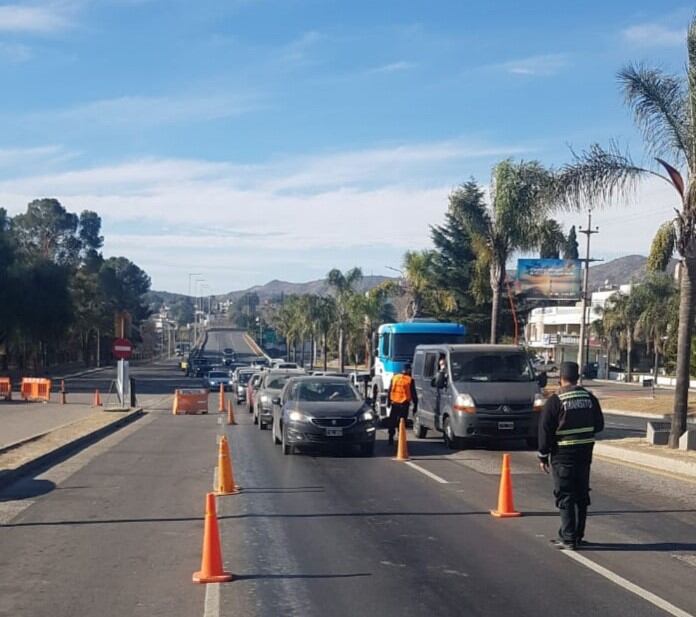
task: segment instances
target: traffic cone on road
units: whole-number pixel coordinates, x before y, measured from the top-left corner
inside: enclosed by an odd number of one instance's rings
[[[94,397],[93,406],[97,407],[101,407],[102,406],[102,402],[99,390],[97,388],[95,391]]]
[[[235,425],[237,424],[235,419],[233,407],[232,402],[233,401],[229,400],[227,402],[227,424],[230,425]]]
[[[178,390],[175,390],[175,393],[173,398],[172,413],[173,415],[177,415],[178,411],[179,403],[178,395],[179,396]]]
[[[215,495],[230,495],[240,493],[240,487],[236,485],[234,478],[232,463],[227,439],[224,435],[220,440],[219,449],[219,455],[217,477],[217,483],[215,490]]]
[[[503,459],[500,485],[499,489],[498,506],[496,510],[492,510],[491,513],[494,517],[502,518],[515,517],[521,516],[521,513],[516,511],[514,507],[512,482],[511,478],[510,461],[510,454],[504,454]]]
[[[202,554],[201,567],[200,571],[194,573],[192,579],[194,583],[218,583],[232,581],[233,575],[229,572],[224,571],[219,530],[216,509],[215,495],[212,493],[207,493],[206,498],[206,505]]]
[[[409,460],[408,448],[407,443],[407,435],[406,430],[405,419],[401,417],[399,424],[397,454],[394,460],[401,461],[405,461]]]
[[[218,412],[222,414],[225,410],[225,395],[224,386],[221,382],[219,390],[219,407]]]

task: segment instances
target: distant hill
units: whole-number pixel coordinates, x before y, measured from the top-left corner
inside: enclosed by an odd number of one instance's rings
[[[631,255],[612,260],[604,263],[599,263],[590,267],[589,274],[589,289],[594,290],[607,284],[612,285],[618,285],[641,281],[645,278],[646,274],[647,258],[640,255]],[[677,261],[672,259],[667,271],[671,274],[675,271]]]

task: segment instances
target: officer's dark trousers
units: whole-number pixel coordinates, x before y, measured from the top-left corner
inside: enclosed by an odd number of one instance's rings
[[[389,416],[388,429],[389,439],[392,440],[397,429],[401,418],[407,419],[410,405],[408,402],[399,404],[395,403],[392,403]]]
[[[560,456],[553,457],[551,462],[554,485],[554,495],[556,499],[556,504],[560,511],[561,521],[559,536],[562,540],[574,543],[584,538],[587,510],[590,503],[589,490],[589,485],[591,457],[585,456]]]

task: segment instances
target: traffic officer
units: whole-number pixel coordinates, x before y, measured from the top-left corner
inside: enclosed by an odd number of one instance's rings
[[[590,502],[589,491],[590,468],[595,435],[604,429],[603,414],[598,400],[586,389],[577,385],[579,377],[579,365],[574,362],[563,362],[560,368],[560,390],[546,400],[539,423],[539,458],[541,470],[549,473],[549,458],[553,477],[556,505],[560,511],[561,523],[558,540],[553,541],[559,548],[572,550],[583,544],[587,511]]]
[[[418,400],[414,381],[411,375],[411,363],[405,363],[402,372],[393,376],[388,391],[388,403],[390,407],[389,422],[388,426],[389,444],[394,444],[394,435],[399,424],[401,418],[407,419],[410,405],[413,402],[414,410],[414,414],[417,410]]]

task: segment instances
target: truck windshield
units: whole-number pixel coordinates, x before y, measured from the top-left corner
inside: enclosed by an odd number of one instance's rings
[[[534,380],[534,375],[527,357],[524,353],[518,352],[456,352],[451,354],[451,373],[453,382],[529,382]]]
[[[446,343],[451,344],[464,343],[466,338],[462,335],[457,335],[445,333],[416,333],[402,334],[398,333],[393,336],[393,343],[391,357],[398,359],[412,359],[416,346],[427,344],[439,344]]]

